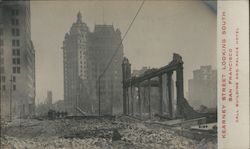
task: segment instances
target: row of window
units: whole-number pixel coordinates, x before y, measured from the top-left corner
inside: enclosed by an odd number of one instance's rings
[[[20,56],[20,49],[13,49],[12,51],[12,55],[15,56]],[[2,48],[0,48],[0,55],[1,57],[4,53],[4,52]],[[0,57],[0,63],[3,64],[3,58]],[[15,61],[20,61],[20,57],[19,59],[18,57],[19,60],[12,60]],[[14,61],[13,64],[15,64]]]
[[[19,74],[21,69],[20,67],[13,67],[13,70],[12,70],[14,74]],[[0,67],[0,74],[4,74],[5,72],[4,67]],[[20,64],[20,61],[19,62]]]
[[[6,91],[6,86],[4,85],[2,85],[2,88],[0,85],[0,90],[5,91]],[[16,85],[14,83],[12,90],[15,91],[16,89]]]
[[[0,78],[0,82],[5,83],[6,79],[5,76],[1,76]],[[16,76],[13,76],[12,78],[12,82],[16,82]]]
[[[0,76],[0,85],[1,83],[5,83],[6,81],[6,80],[5,76]],[[16,76],[13,76],[11,81],[13,82],[11,83],[15,83],[16,81]],[[6,86],[3,84],[2,86],[2,90],[5,91],[6,90]],[[13,86],[12,90],[14,90],[15,92],[16,88],[16,84],[13,84]],[[1,84],[0,86],[0,91],[1,89]]]

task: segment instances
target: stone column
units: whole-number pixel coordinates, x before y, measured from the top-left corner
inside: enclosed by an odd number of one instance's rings
[[[125,58],[123,59],[122,68],[122,77],[123,81],[122,79],[123,83],[122,81],[123,85],[123,114],[127,115],[125,114],[129,113],[127,111],[127,103],[128,105],[127,99],[128,93],[127,95],[128,89],[127,83],[126,85],[127,80],[131,78],[131,65],[128,60],[129,59]]]
[[[126,88],[124,85],[123,90],[123,114],[126,115],[127,113],[126,106],[127,108],[126,103],[127,103],[126,96],[127,95],[126,92]]]
[[[172,77],[173,72],[168,72],[167,75],[167,86],[169,101],[169,106],[168,104],[169,113],[170,117],[173,117],[173,109],[172,105],[173,107],[172,102],[172,93],[171,89]]]
[[[179,116],[183,114],[183,112],[181,106],[182,102],[184,98],[184,94],[183,81],[183,66],[181,63],[176,70],[176,78],[177,82],[176,80],[177,96],[177,116]]]
[[[159,92],[160,96],[159,109],[159,114],[162,115],[163,113],[163,94],[162,81],[162,75],[160,75],[159,78]]]
[[[141,95],[141,87],[139,82],[138,84],[138,99],[139,109],[139,113],[141,119],[142,117],[142,108]]]
[[[131,101],[131,114],[134,115],[134,99],[133,90],[133,86],[130,86],[130,95],[131,99],[130,97]]]
[[[151,118],[151,81],[149,78],[148,83],[148,107],[149,109],[148,108],[149,112],[149,118]]]
[[[122,72],[123,86],[123,113],[125,116],[127,112],[126,109],[126,82],[125,82],[127,78],[126,77],[126,65],[124,62],[122,65]]]
[[[126,90],[127,95],[125,96],[127,97],[126,99],[127,101],[126,100],[127,104],[127,115],[131,114],[130,113],[130,102],[129,91],[129,87],[127,87]]]

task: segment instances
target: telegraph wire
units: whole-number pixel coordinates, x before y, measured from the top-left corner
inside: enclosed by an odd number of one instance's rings
[[[98,79],[100,79],[105,73],[111,64],[113,60],[116,55],[116,54],[119,50],[123,42],[126,37],[126,36],[131,28],[134,22],[142,8],[145,2],[145,0],[143,0],[141,4],[136,13],[136,14],[133,19],[130,23],[130,24],[122,39],[121,40],[120,44],[119,44],[117,49],[115,51],[110,60],[108,64],[105,68],[103,72],[99,75]]]

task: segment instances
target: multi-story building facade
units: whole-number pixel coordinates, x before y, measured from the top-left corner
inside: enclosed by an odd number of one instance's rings
[[[197,109],[198,107],[202,105],[207,107],[210,108],[215,108],[217,105],[217,72],[214,68],[213,70],[211,65],[207,65],[209,66],[201,66],[200,69],[194,70],[193,73],[193,79],[190,79],[188,82],[188,92],[189,98],[188,96],[189,102],[193,107]]]
[[[111,64],[100,80],[101,110],[103,114],[108,114],[121,112],[122,96],[122,83],[121,85],[122,77],[121,67],[123,56],[123,47],[121,43],[121,34],[119,30],[114,29],[113,25],[95,25],[94,31],[90,33],[88,26],[83,22],[80,11],[77,15],[77,21],[72,26],[69,33],[66,33],[64,43],[63,41],[64,69],[64,95],[65,105],[69,113],[73,114],[77,114],[76,108],[78,107],[89,113],[97,113],[98,109],[98,93],[97,89],[99,84],[97,82],[98,77],[102,74],[104,70],[117,48],[120,48],[116,54]]]
[[[77,21],[73,24],[68,34],[67,32],[63,43],[63,55],[64,77],[64,97],[66,110],[71,113],[71,114],[76,112],[75,109],[78,104],[77,102],[79,101],[80,97],[80,85],[83,81],[87,79],[87,63],[86,65],[87,57],[86,53],[87,51],[87,41],[86,37],[89,31],[88,27],[87,26],[83,21],[82,23],[82,17],[80,13],[78,13],[77,17]]]
[[[35,52],[34,47],[31,40],[30,25],[30,1],[10,1],[4,0],[0,2],[0,65],[0,70],[1,103],[1,117],[12,117],[16,116],[20,117],[28,116],[34,114],[35,106]]]

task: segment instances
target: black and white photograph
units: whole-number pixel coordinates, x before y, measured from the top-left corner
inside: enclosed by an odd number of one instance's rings
[[[26,0],[0,0],[0,93],[1,145],[1,149],[161,149],[218,149],[217,100],[217,1],[191,0],[186,1],[172,0],[120,0]]]

